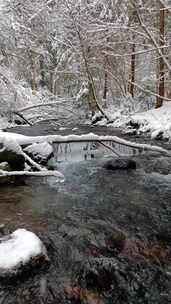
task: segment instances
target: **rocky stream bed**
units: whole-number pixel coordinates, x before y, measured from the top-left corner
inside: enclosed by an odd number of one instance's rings
[[[154,153],[138,155],[135,151],[121,149],[122,154],[130,154],[137,163],[137,170],[121,170],[109,171],[103,168],[104,152],[97,147],[86,148],[78,145],[60,148],[54,147],[58,169],[64,174],[66,180],[62,183],[56,183],[54,177],[34,178],[27,178],[23,185],[7,185],[0,188],[0,224],[4,224],[8,233],[20,228],[25,228],[36,233],[45,244],[50,260],[50,265],[25,272],[23,276],[7,282],[0,281],[0,304],[54,304],[58,303],[65,304],[123,304],[132,303],[163,304],[171,302],[171,159]],[[34,127],[13,129],[9,131],[30,135],[85,133],[92,131],[99,134],[112,134],[119,135],[121,131],[97,127],[93,128],[81,126],[74,130],[71,126],[64,130],[59,131],[55,125],[41,125]],[[169,143],[159,143],[169,149]],[[144,139],[133,138],[143,143]]]

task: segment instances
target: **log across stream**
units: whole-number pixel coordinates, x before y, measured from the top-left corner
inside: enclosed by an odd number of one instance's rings
[[[171,209],[170,205],[171,195],[171,161],[169,157],[161,155],[151,154],[133,155],[137,163],[137,170],[128,172],[119,170],[113,172],[105,170],[101,165],[104,155],[104,150],[93,147],[85,158],[87,151],[81,148],[82,157],[75,146],[67,149],[56,146],[56,158],[58,169],[65,177],[65,182],[56,184],[54,177],[28,178],[25,185],[16,187],[12,186],[0,187],[0,223],[6,225],[7,229],[12,231],[18,228],[26,228],[36,233],[46,245],[51,262],[50,267],[28,275],[14,283],[4,285],[0,282],[0,303],[30,303],[34,304],[51,303],[134,303],[169,303],[171,296],[170,286],[171,282]],[[36,135],[41,133],[38,125],[37,129],[28,128],[13,130],[28,135]],[[58,131],[43,125],[42,135]],[[63,130],[61,134],[66,135],[71,130]],[[84,133],[82,126],[76,132]],[[103,133],[104,129],[99,128],[96,132]],[[90,130],[86,127],[85,133]]]

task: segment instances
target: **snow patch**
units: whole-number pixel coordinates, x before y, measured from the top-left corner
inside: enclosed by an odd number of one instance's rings
[[[0,272],[11,270],[13,270],[19,266],[20,265],[24,265],[29,262],[31,258],[42,255],[46,255],[46,250],[41,240],[33,233],[24,229],[18,229],[9,236],[0,239]]]
[[[53,148],[48,142],[44,142],[42,143],[35,143],[31,145],[24,149],[24,151],[32,155],[37,157],[39,156],[40,158],[47,159],[53,152]]]
[[[3,146],[0,150],[0,152],[3,152],[4,150],[16,152],[14,153],[18,154],[22,154],[22,150],[20,146],[17,142],[15,138],[14,139],[9,136],[3,135],[4,134],[6,133],[4,132],[0,132],[0,142]],[[2,134],[2,137],[1,135]]]
[[[65,127],[60,127],[59,130],[62,131],[68,129]]]
[[[144,133],[148,132],[150,133],[152,138],[157,138],[159,134],[163,133],[162,137],[165,138],[171,138],[171,103],[167,102],[161,107],[157,109],[153,109],[146,112],[141,112],[143,113],[136,114],[131,117],[131,121],[139,125],[139,132]]]

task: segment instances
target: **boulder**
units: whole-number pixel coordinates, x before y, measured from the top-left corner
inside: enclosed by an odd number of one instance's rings
[[[34,161],[42,165],[46,165],[50,158],[51,159],[53,156],[53,149],[52,145],[47,142],[42,142],[44,143],[35,143],[31,145],[30,145],[24,149],[24,152],[28,154]]]
[[[14,232],[4,237],[0,238],[0,280],[11,279],[17,276],[22,274],[27,271],[41,266],[47,264],[49,261],[47,254],[46,249],[41,240],[33,233],[24,229],[19,229]]]
[[[108,160],[104,163],[103,167],[108,170],[115,170],[119,169],[124,170],[132,169],[136,169],[136,163],[133,159],[127,158],[113,158]]]

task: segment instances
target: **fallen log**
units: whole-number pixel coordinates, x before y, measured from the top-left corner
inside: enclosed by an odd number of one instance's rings
[[[141,144],[126,140],[122,138],[120,138],[116,136],[100,136],[93,133],[86,134],[82,135],[76,135],[74,134],[66,136],[57,135],[37,136],[26,136],[19,134],[5,132],[5,133],[1,132],[0,135],[0,143],[2,137],[6,136],[12,140],[13,139],[21,146],[23,146],[34,143],[48,142],[52,144],[53,143],[68,143],[93,142],[104,143],[113,142],[113,143],[136,149],[143,151],[148,151],[161,153],[166,155],[170,157],[171,155],[171,151],[168,150],[158,146],[147,144]]]
[[[44,170],[36,172],[28,171],[6,171],[0,170],[0,177],[4,177],[17,176],[28,176],[45,177],[52,176],[57,178],[61,181],[65,180],[64,179],[64,178],[63,174],[58,171],[54,170],[56,171],[48,170]]]

